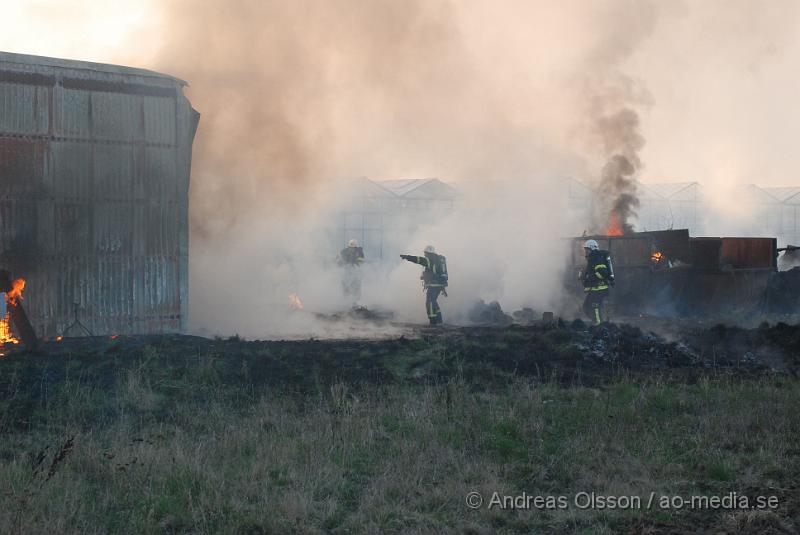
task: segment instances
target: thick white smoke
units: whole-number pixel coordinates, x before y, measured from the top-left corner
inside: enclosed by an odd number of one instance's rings
[[[800,109],[793,104],[800,85],[795,66],[798,58],[798,5],[794,2],[656,2],[624,0],[546,2],[514,0],[459,3],[442,0],[321,1],[169,0],[151,4],[130,34],[130,46],[88,46],[84,58],[154,68],[189,80],[188,96],[203,115],[196,142],[191,198],[192,216],[190,303],[193,328],[255,336],[321,333],[311,314],[287,314],[289,292],[302,296],[309,311],[332,312],[342,307],[338,275],[331,262],[342,243],[331,243],[327,233],[344,183],[335,177],[405,178],[438,176],[463,192],[457,212],[409,239],[408,253],[418,253],[430,241],[448,256],[453,282],[444,313],[457,318],[474,298],[499,299],[507,311],[526,304],[543,308],[557,300],[562,238],[589,228],[593,222],[569,220],[558,178],[571,176],[593,184],[612,155],[597,119],[627,109],[636,113],[641,142],[634,147],[638,178],[644,181],[701,181],[716,211],[707,215],[719,234],[729,234],[752,213],[733,202],[731,183],[792,184],[799,159],[791,144],[800,134]],[[417,267],[399,263],[365,275],[364,299],[395,310],[399,318],[424,321]],[[20,35],[37,35],[36,30],[15,19],[14,42],[0,41],[5,50],[56,55],[87,40],[88,26],[71,33],[70,24],[50,24],[46,36],[20,49]],[[49,0],[32,1],[25,8],[31,21],[47,18]]]

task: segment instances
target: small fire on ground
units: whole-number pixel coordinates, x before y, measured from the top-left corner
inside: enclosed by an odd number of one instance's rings
[[[18,300],[23,300],[22,295],[25,285],[25,279],[20,278],[13,281],[11,291],[5,294],[6,306],[6,314],[0,321],[0,344],[18,344],[21,342],[12,334],[10,323],[10,307],[16,306]]]
[[[303,310],[304,306],[300,298],[296,294],[292,293],[288,295],[289,303],[292,309],[297,310]]]

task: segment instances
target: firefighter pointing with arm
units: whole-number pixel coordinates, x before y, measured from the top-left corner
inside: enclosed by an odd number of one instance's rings
[[[423,282],[423,287],[426,293],[426,311],[431,325],[443,324],[441,310],[438,304],[438,298],[441,292],[447,297],[446,289],[448,282],[448,275],[445,257],[436,253],[433,246],[429,245],[424,248],[424,256],[400,255],[402,259],[421,265],[425,268],[420,278]]]
[[[604,299],[608,296],[610,287],[614,286],[614,274],[610,256],[608,251],[600,250],[597,241],[591,239],[584,242],[584,248],[587,265],[582,277],[583,284],[586,295],[583,306],[584,312],[597,326],[604,321],[602,308]]]

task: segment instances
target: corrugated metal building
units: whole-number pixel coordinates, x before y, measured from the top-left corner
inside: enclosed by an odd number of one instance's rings
[[[40,337],[61,334],[77,318],[96,334],[173,332],[183,330],[187,317],[188,273],[188,193],[192,144],[199,117],[181,91],[186,82],[169,76],[141,69],[0,52],[0,267],[26,279],[25,302],[31,321]]]

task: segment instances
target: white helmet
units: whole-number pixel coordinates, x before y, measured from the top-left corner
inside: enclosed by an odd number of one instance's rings
[[[434,246],[430,245],[428,245],[424,248],[424,252],[427,253],[434,253],[436,252]]]
[[[584,244],[584,249],[588,249],[594,251],[599,250],[599,246],[597,241],[593,239],[588,239]]]
[[[352,248],[358,247],[358,243],[356,239],[350,239],[347,245]]]

